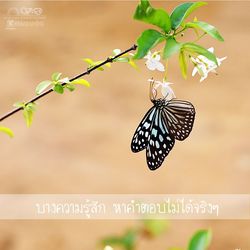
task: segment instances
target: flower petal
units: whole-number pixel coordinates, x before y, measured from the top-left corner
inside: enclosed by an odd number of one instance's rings
[[[196,64],[197,63],[197,59],[193,57],[190,58],[193,63]]]
[[[147,62],[146,60],[146,65],[148,69],[153,71],[154,70],[155,70],[157,66],[154,61],[152,61],[148,60]]]
[[[175,97],[175,96],[174,92],[170,86],[162,86],[161,92],[163,96],[164,97],[170,96],[168,97],[171,99]]]
[[[205,65],[203,64],[197,64],[196,69],[197,67],[198,73],[200,76],[204,76],[207,75],[207,69]]]
[[[216,74],[217,74],[216,69],[221,65],[222,61],[226,59],[228,57],[219,58],[215,58],[217,59],[218,65],[214,62],[202,55],[199,55],[195,58],[191,57],[191,61],[195,64],[195,66],[192,72],[192,76],[193,76],[198,72],[199,75],[201,76],[200,81],[201,82],[205,80],[208,76],[208,73],[212,72]],[[212,53],[214,52],[214,48],[212,47],[207,50],[210,51]]]
[[[214,47],[209,47],[211,48],[207,49],[209,52],[214,53]]]
[[[196,76],[195,75],[198,71],[196,66],[195,66],[192,72],[192,76]]]
[[[222,62],[223,61],[228,57],[224,57],[222,58],[217,58],[218,66],[220,66]]]
[[[165,68],[163,64],[159,62],[158,63],[156,66],[156,69],[159,71],[164,72],[165,70]]]
[[[208,75],[201,77],[200,82],[201,82],[206,79]]]

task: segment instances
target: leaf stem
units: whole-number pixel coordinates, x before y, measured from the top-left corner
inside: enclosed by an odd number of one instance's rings
[[[193,41],[193,42],[197,42],[198,41],[204,36],[208,33],[204,32],[203,34],[197,37],[198,38]]]
[[[85,75],[89,75],[91,72],[104,65],[108,63],[112,63],[114,60],[123,55],[129,52],[137,49],[137,45],[135,43],[133,46],[126,50],[120,53],[115,56],[111,57],[109,57],[104,61],[91,68],[88,69],[84,72],[78,75],[77,75],[69,80],[71,82]],[[38,100],[52,92],[53,92],[53,90],[52,88],[48,90],[39,95],[34,97],[25,103],[24,106],[25,106],[30,103],[33,103]],[[7,113],[1,117],[0,118],[0,122],[11,116],[20,111],[24,108],[22,107],[18,107]],[[66,85],[66,83],[62,83],[62,86]]]
[[[179,31],[175,33],[174,32],[174,36],[175,36],[181,33],[186,30],[186,27],[185,27]]]

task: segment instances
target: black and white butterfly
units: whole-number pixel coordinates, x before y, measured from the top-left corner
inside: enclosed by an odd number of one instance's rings
[[[163,162],[165,158],[169,153],[173,147],[175,143],[175,139],[181,141],[186,139],[189,135],[192,129],[194,121],[195,115],[195,108],[190,102],[186,101],[179,100],[174,98],[170,100],[166,100],[166,98],[154,99],[156,98],[150,99],[155,106],[151,107],[142,120],[136,130],[132,139],[131,146],[132,152],[138,152],[146,148],[146,153],[147,163],[150,170],[155,170],[160,167]]]

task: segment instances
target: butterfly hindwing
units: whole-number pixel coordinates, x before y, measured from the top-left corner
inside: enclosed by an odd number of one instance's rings
[[[186,139],[189,135],[192,129],[194,121],[195,115],[195,109],[193,105],[189,102],[175,99],[171,99],[166,105],[165,104],[163,117],[166,122],[171,134],[172,135],[178,140],[182,140]]]
[[[149,110],[144,117],[137,128],[132,139],[131,146],[132,153],[133,152],[138,152],[146,148],[146,147],[148,143],[148,139],[150,135],[150,131],[152,127],[153,122],[156,112],[156,108],[154,105],[153,107],[149,109]]]
[[[146,148],[146,153],[147,163],[150,170],[154,170],[160,167],[165,158],[171,150],[173,148],[175,141],[174,137],[170,135],[170,132],[164,119],[163,118],[163,111],[159,108],[157,108],[155,117],[153,123],[147,147]]]

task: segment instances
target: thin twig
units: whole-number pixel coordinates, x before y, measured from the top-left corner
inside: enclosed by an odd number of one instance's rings
[[[104,61],[99,64],[95,65],[95,66],[88,69],[84,72],[74,77],[69,80],[71,82],[85,75],[89,75],[91,72],[104,65],[108,63],[112,63],[115,59],[129,52],[137,49],[137,45],[134,44],[132,47],[120,53],[113,57],[109,57]],[[50,89],[35,97],[34,97],[25,103],[25,106],[30,103],[33,103],[38,100],[52,92],[53,92],[53,90],[52,88]],[[20,111],[24,108],[20,107],[18,107],[7,113],[0,118],[0,122],[11,116]],[[62,87],[63,86],[67,83],[62,83]]]

